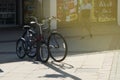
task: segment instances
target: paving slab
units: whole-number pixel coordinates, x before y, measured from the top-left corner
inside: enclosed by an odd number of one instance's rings
[[[51,58],[48,63],[44,64],[38,61],[34,61],[33,59],[26,58],[23,60],[19,60],[14,52],[13,54],[12,55],[8,54],[10,58],[9,57],[10,62],[4,61],[0,64],[0,69],[4,72],[0,72],[0,80],[21,80],[19,79],[26,80],[57,80],[55,79],[60,80],[108,80],[110,75],[113,62],[115,53],[120,52],[120,51],[103,51],[99,52],[93,52],[81,54],[72,55],[68,55],[66,59],[62,62],[58,63],[58,62],[51,61],[53,60]],[[13,59],[15,60],[10,60]],[[119,76],[118,74],[116,75]],[[117,78],[119,77],[115,77]],[[107,63],[108,62],[110,63]]]

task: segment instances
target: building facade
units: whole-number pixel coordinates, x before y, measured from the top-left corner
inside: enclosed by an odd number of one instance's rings
[[[22,0],[0,0],[0,27],[4,27],[17,26],[22,24],[22,11],[21,6],[22,8]]]
[[[43,17],[56,16],[62,20],[62,21],[66,23],[68,22],[68,24],[73,21],[80,20],[79,13],[79,9],[83,2],[83,0],[36,0],[37,6],[40,6],[41,5],[41,7],[36,7],[34,10],[36,9],[37,10],[33,12],[37,13],[37,16],[39,16],[39,18]],[[120,2],[120,1],[116,0],[89,0],[92,5],[92,12],[91,14],[92,22],[117,22],[119,25],[119,14],[118,12],[120,11],[119,9],[119,5],[118,5]],[[31,0],[26,0],[29,1]],[[40,12],[35,12],[38,11]],[[39,2],[40,4],[38,4]]]
[[[117,19],[117,0],[90,0],[88,1],[92,4],[91,17],[93,22],[103,22],[112,21],[116,21]],[[83,3],[83,0],[57,0],[57,16],[63,20],[64,21],[68,22],[76,20],[80,20],[79,13],[80,15],[80,7]]]
[[[119,26],[120,24],[120,7],[119,3],[120,5],[120,0],[118,0],[117,3],[117,22]]]
[[[26,20],[26,17],[31,16],[37,16],[40,21],[43,17],[56,16],[66,23],[69,22],[81,19],[79,17],[79,8],[80,6],[83,2],[83,0],[0,0],[0,27],[7,27],[20,26],[24,24]],[[107,22],[112,21],[117,22],[120,26],[120,9],[119,11],[120,5],[119,6],[120,1],[118,0],[90,0],[90,2],[92,5],[92,21],[95,22]],[[57,24],[56,22],[55,24]]]
[[[42,0],[0,0],[0,27],[19,27],[25,23],[26,17],[27,16],[32,16],[30,15],[34,16],[34,15],[38,17],[39,19],[42,15],[42,10],[41,12],[42,8]]]

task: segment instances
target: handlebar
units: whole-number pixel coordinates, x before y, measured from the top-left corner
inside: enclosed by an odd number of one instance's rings
[[[50,17],[49,17],[45,19],[42,20],[44,20],[48,19],[50,21],[56,19],[54,20],[60,21],[61,21],[61,20],[54,16]]]
[[[28,18],[33,19],[34,19],[35,22],[38,23],[38,19],[34,16],[31,16]]]
[[[60,23],[61,20],[54,16],[45,18],[42,20],[42,23],[39,23],[37,17],[33,16],[30,16],[27,18],[31,19],[30,22],[30,24],[38,24],[38,25],[43,27],[43,30],[45,28],[46,29],[51,26],[51,21],[53,20],[59,21]],[[53,21],[53,22],[54,22],[55,21]]]
[[[43,25],[46,24],[46,23],[50,25],[50,24],[52,20],[55,20],[60,22],[61,20],[54,16],[50,17],[48,17],[43,19],[42,22]]]
[[[43,19],[42,22],[43,24],[45,20],[46,23],[47,22],[51,22],[52,20],[56,20],[60,22],[61,20],[54,16],[50,17],[48,17]],[[30,21],[36,21],[34,22],[38,23],[38,19],[34,16],[29,16],[30,19],[34,19]]]

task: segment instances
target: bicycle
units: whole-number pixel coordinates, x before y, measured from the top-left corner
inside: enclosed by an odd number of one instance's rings
[[[24,28],[25,30],[21,37],[17,40],[16,45],[16,52],[17,56],[21,59],[25,57],[27,54],[27,56],[32,58],[36,56],[36,52],[37,48],[36,49],[36,44],[34,44],[32,43],[33,39],[34,39],[36,38],[32,35],[35,35],[35,33],[31,28],[29,25],[25,25]]]
[[[17,40],[16,45],[16,52],[18,57],[22,59],[23,58],[27,55],[32,58],[36,56],[38,52],[43,53],[44,50],[49,50],[47,48],[47,44],[44,38],[42,33],[41,26],[43,24],[39,24],[36,17],[32,16],[29,17],[34,19],[32,20],[34,21],[30,21],[30,25],[25,25],[24,28],[25,30],[22,36]],[[47,62],[49,58],[49,55],[47,51],[46,54],[46,59],[44,55],[44,59],[38,58],[43,62]]]
[[[53,30],[49,29],[51,28],[51,21],[55,19],[56,20],[60,21],[60,20],[53,16],[52,17],[44,19],[43,21],[43,25],[42,28],[43,26],[43,32],[45,27],[45,29],[48,29],[47,34],[47,42],[48,52],[50,56],[54,61],[59,62],[63,61],[66,57],[67,55],[68,49],[66,41],[63,36],[59,33],[58,34],[57,30]],[[46,26],[44,26],[44,25],[48,25]]]
[[[38,52],[37,56],[38,60],[40,60],[42,62],[47,62],[49,58],[49,55],[54,61],[59,62],[63,61],[65,58],[66,58],[68,50],[67,44],[64,38],[61,34],[56,31],[58,30],[53,30],[49,29],[51,28],[51,21],[55,19],[56,20],[60,21],[60,20],[53,16],[52,17],[46,18],[42,20],[42,23],[38,23],[38,21],[34,22],[35,23],[38,25],[39,29],[39,33],[40,33],[36,38],[36,39],[39,43],[37,44],[39,44],[37,50],[38,48]],[[37,20],[37,19],[35,16],[34,18]]]

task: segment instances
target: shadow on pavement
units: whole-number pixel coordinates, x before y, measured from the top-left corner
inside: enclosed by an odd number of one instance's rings
[[[51,64],[58,67],[62,69],[70,69],[74,68],[74,66],[70,64],[66,63],[63,62],[59,63],[52,61],[51,60]]]
[[[7,53],[4,52],[2,53],[0,53],[0,64],[7,63],[16,62],[23,61],[23,59],[19,59],[15,53],[16,52],[5,52]]]
[[[3,63],[20,62],[20,61],[33,61],[34,60],[35,61],[35,59],[34,58],[32,59],[32,58],[25,57],[24,59],[20,59],[17,56],[15,52],[0,52],[0,64],[3,64]],[[70,56],[77,55],[79,54],[79,55],[91,55],[92,54],[93,55],[93,54],[97,54],[97,52],[79,52],[79,51],[78,52],[77,51],[76,52],[73,51],[73,52],[70,52],[68,53],[66,58]],[[67,64],[68,68],[72,68],[73,66],[68,64],[67,63],[65,64],[65,63],[64,64],[62,63],[62,65],[58,65],[58,64],[51,62],[54,65],[58,66],[64,69],[64,65],[66,66]],[[34,63],[36,63],[34,62]],[[68,65],[69,65],[69,66]]]
[[[0,68],[0,73],[4,72],[4,70],[3,72]]]
[[[51,74],[47,73],[44,77],[51,78],[70,78],[74,80],[83,80],[79,78],[78,77],[64,71],[64,69],[67,69],[65,68],[69,69],[74,68],[72,65],[65,63],[58,63],[60,64],[52,62],[50,63],[45,64],[46,66],[50,68],[59,73],[61,74]],[[63,69],[63,70],[62,71],[62,69]]]

